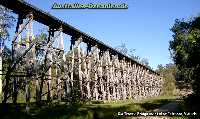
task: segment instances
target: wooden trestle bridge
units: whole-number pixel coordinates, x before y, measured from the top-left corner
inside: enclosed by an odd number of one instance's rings
[[[21,89],[24,94],[24,99],[28,105],[32,99],[37,102],[43,100],[51,101],[56,100],[63,100],[67,101],[78,100],[88,101],[93,100],[109,100],[107,101],[118,100],[133,99],[137,100],[139,99],[157,96],[160,94],[163,82],[161,76],[154,71],[128,57],[98,40],[77,29],[47,13],[27,3],[20,0],[0,0],[0,5],[2,5],[18,15],[18,19],[16,29],[16,33],[12,41],[12,59],[7,71],[3,73],[4,80],[1,80],[3,87],[2,85],[3,104],[11,100],[15,103],[18,103],[19,92]],[[33,20],[43,24],[49,27],[49,32],[46,39],[42,39],[34,36],[33,25]],[[63,33],[71,36],[71,42],[70,51],[66,52],[65,50]],[[87,44],[87,48],[85,50],[80,48],[81,43]],[[25,40],[23,39],[21,34],[26,32],[27,36]],[[4,58],[3,53],[1,53],[1,58]]]

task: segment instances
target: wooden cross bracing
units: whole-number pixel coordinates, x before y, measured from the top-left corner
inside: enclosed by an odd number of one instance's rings
[[[87,101],[94,100],[111,101],[131,99],[137,100],[157,96],[161,93],[163,81],[159,74],[128,57],[120,53],[112,48],[80,31],[48,15],[47,16],[51,21],[51,25],[45,22],[41,19],[46,19],[37,14],[45,14],[31,6],[19,1],[15,4],[24,5],[31,10],[28,15],[19,16],[24,13],[19,14],[18,24],[16,28],[16,34],[13,39],[12,44],[12,63],[9,67],[9,69],[5,74],[4,88],[3,89],[4,98],[3,102],[6,103],[10,97],[13,101],[13,103],[17,103],[18,95],[19,90],[23,90],[23,86],[20,87],[21,83],[25,85],[25,98],[27,105],[27,111],[31,100],[35,100],[39,105],[42,100],[46,100],[49,102],[56,100],[61,101]],[[47,39],[42,39],[35,37],[33,29],[34,25],[33,20],[39,21],[49,26],[49,33]],[[71,36],[71,44],[69,52],[65,52],[65,48],[64,39],[65,41],[64,33]],[[26,40],[22,39],[21,33],[26,31],[23,29],[27,29],[27,33]],[[25,77],[19,77],[18,75],[12,76],[19,71],[24,72]],[[14,12],[18,13],[23,10],[14,7]],[[10,5],[0,2],[0,4],[12,9]],[[81,48],[81,44],[87,43],[87,48]],[[11,0],[6,1],[2,0],[7,3]],[[24,19],[27,22],[23,23]],[[9,89],[11,86],[13,90]],[[67,31],[66,28],[70,28]],[[22,17],[26,16],[26,18]]]

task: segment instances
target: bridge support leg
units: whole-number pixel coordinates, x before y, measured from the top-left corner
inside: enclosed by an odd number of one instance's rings
[[[72,36],[70,50],[72,51],[71,54],[71,65],[70,78],[71,89],[71,93],[70,97],[71,99],[69,100],[73,101],[73,96],[74,90],[73,85],[74,87],[74,49],[75,41],[73,37]]]
[[[82,75],[83,77],[82,73],[83,75],[82,71],[81,67],[82,67],[81,63],[82,65],[81,61],[82,63],[81,58],[81,53],[80,44],[82,41],[82,37],[79,37],[76,42],[79,44],[77,44],[78,46],[78,76],[79,84],[80,96],[80,100],[83,100],[83,80]]]
[[[47,92],[48,90],[47,97],[47,101],[50,102],[52,97],[51,88],[52,87],[51,84],[52,86],[51,81],[52,79],[51,74],[51,66],[48,71],[48,76],[49,74],[47,82]]]

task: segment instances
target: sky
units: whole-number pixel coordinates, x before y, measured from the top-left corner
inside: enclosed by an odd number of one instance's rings
[[[192,17],[196,16],[200,14],[200,0],[25,0],[29,3],[43,10],[60,19],[86,33],[100,40],[111,47],[115,47],[125,42],[127,49],[136,49],[134,53],[142,58],[146,58],[149,60],[149,64],[154,70],[158,64],[166,64],[172,62],[168,48],[169,48],[169,41],[172,40],[172,33],[170,30],[174,23],[175,19],[188,19]],[[106,10],[98,9],[69,9],[59,10],[51,9],[54,2],[61,3],[124,3],[128,4],[128,9],[115,10],[113,9]],[[66,43],[69,44],[69,42]]]

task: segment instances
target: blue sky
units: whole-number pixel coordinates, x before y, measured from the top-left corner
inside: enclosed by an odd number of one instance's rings
[[[116,0],[25,0],[35,6],[51,14],[73,26],[90,35],[102,41],[112,47],[116,47],[122,43],[125,43],[128,49],[136,49],[136,55],[148,59],[151,67],[156,68],[159,63],[164,65],[171,62],[170,55],[168,50],[169,42],[172,38],[172,34],[170,30],[176,18],[185,18],[187,19],[193,16],[197,16],[200,12],[200,0],[120,0],[122,1]],[[128,4],[129,8],[124,10],[93,10],[89,9],[75,10],[70,9],[60,10],[51,9],[53,2],[64,3],[73,3],[77,2],[82,3],[124,3]]]

